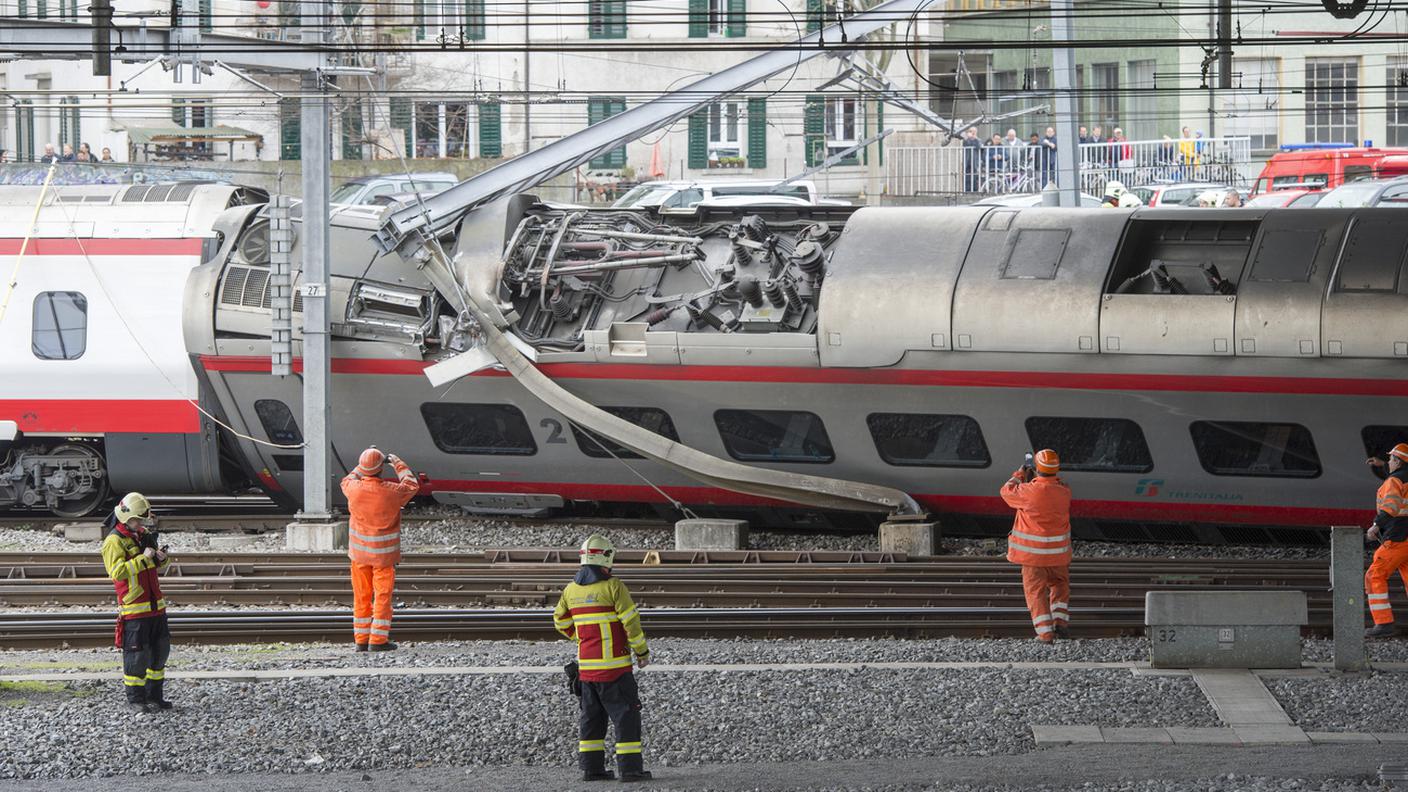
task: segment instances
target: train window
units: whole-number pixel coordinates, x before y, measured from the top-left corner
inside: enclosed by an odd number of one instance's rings
[[[255,411],[268,437],[272,442],[282,445],[298,445],[304,441],[290,408],[280,400],[261,399],[254,402]]]
[[[272,454],[271,457],[280,470],[286,472],[300,472],[304,470],[304,457],[299,454]]]
[[[720,410],[715,412],[715,422],[727,451],[733,457],[741,461],[806,463],[831,463],[835,457],[828,435],[820,418],[813,413],[798,411],[776,411]]]
[[[1197,421],[1191,424],[1190,431],[1200,463],[1212,475],[1307,478],[1319,476],[1321,469],[1310,432],[1305,427],[1295,424],[1282,423]]]
[[[421,405],[421,412],[432,440],[441,451],[452,454],[487,455],[534,455],[538,449],[522,411],[511,405],[428,402]]]
[[[1398,443],[1408,442],[1408,426],[1371,425],[1363,427],[1361,434],[1366,457],[1378,457],[1386,460],[1391,449]]]
[[[1337,292],[1392,292],[1397,290],[1399,274],[1405,251],[1408,247],[1408,228],[1400,220],[1385,218],[1362,218],[1354,223],[1342,253],[1335,281],[1335,287]]]
[[[645,407],[601,407],[604,411],[671,440],[676,441],[680,439],[668,413],[657,408]],[[573,424],[571,428],[580,450],[588,457],[599,458],[641,459],[641,456],[622,447],[618,444]]]
[[[1322,231],[1317,229],[1301,230],[1272,230],[1265,233],[1252,265],[1251,280],[1261,282],[1276,282],[1299,283],[1308,282],[1323,236]]]
[[[1030,417],[1024,422],[1033,449],[1051,448],[1057,452],[1061,460],[1061,468],[1066,471],[1147,472],[1153,468],[1150,452],[1139,425],[1133,421],[1124,419],[1073,418],[1065,417]]]
[[[80,358],[86,350],[87,308],[86,298],[81,293],[68,291],[38,293],[33,304],[32,351],[37,358],[47,360],[72,360]]]
[[[878,453],[887,464],[899,466],[964,467],[986,467],[992,462],[978,423],[969,416],[887,413],[872,413],[867,418],[868,427]]]
[[[1070,229],[1020,229],[1017,234],[1000,274],[1002,279],[1036,279],[1049,280],[1054,279],[1070,235]]]

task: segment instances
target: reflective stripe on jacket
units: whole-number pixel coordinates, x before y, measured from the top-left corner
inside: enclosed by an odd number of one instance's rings
[[[107,574],[113,582],[118,601],[120,618],[124,620],[153,616],[164,612],[167,605],[160,591],[159,574],[169,566],[169,558],[159,564],[146,556],[134,537],[127,533],[125,527],[118,526],[103,541],[101,552]]]
[[[1401,467],[1399,470],[1387,476],[1378,489],[1376,499],[1376,517],[1374,522],[1380,528],[1380,539],[1384,541],[1401,541],[1408,540],[1408,467]]]
[[[592,682],[610,682],[631,671],[632,655],[648,655],[649,651],[637,609],[625,584],[613,577],[584,585],[574,581],[566,587],[553,613],[554,627],[562,634],[577,641],[580,679]]]
[[[1002,498],[1017,511],[1014,524],[1009,536],[1007,559],[1013,563],[1029,566],[1061,566],[1069,564],[1072,556],[1069,515],[1071,495],[1069,487],[1056,476],[1036,476],[1033,481],[1025,483],[1010,480],[1000,489]]]
[[[419,492],[419,484],[415,475],[404,462],[399,461],[394,465],[399,480],[393,481],[350,474],[341,481],[342,491],[348,500],[349,520],[349,557],[354,563],[377,567],[392,567],[401,560],[400,532],[402,507]]]

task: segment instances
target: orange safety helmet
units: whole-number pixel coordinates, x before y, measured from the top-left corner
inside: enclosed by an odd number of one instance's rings
[[[1060,462],[1059,457],[1055,451],[1050,449],[1044,449],[1034,454],[1034,464],[1038,473],[1044,475],[1054,475],[1059,472],[1060,466]]]
[[[355,472],[361,475],[369,477],[379,477],[382,473],[385,456],[383,452],[373,446],[363,451],[360,456]]]
[[[1408,463],[1408,443],[1398,443],[1390,452],[1390,456],[1398,458],[1401,462]]]

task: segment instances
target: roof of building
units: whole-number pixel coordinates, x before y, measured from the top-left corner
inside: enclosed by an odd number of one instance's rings
[[[242,141],[261,141],[263,136],[249,130],[233,126],[185,127],[174,124],[156,126],[125,126],[130,143],[141,145],[149,143],[219,142]]]

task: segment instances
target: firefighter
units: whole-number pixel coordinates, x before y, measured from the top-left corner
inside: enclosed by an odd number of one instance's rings
[[[1128,192],[1124,185],[1118,181],[1112,180],[1107,182],[1102,203],[1102,208],[1128,208],[1143,207],[1142,201],[1136,196]]]
[[[1403,574],[1408,571],[1408,463],[1408,443],[1399,443],[1391,450],[1387,462],[1388,474],[1378,489],[1376,499],[1376,517],[1366,534],[1368,540],[1381,542],[1365,575],[1366,597],[1375,626],[1367,630],[1366,636],[1371,638],[1390,637],[1396,634],[1393,615],[1389,601],[1388,579],[1395,573]]]
[[[110,528],[102,543],[101,552],[105,568],[115,587],[119,608],[115,645],[123,650],[123,678],[128,706],[141,713],[170,709],[173,705],[163,697],[165,667],[170,651],[170,635],[165,602],[160,589],[159,576],[171,563],[165,549],[155,547],[154,534],[149,532],[151,521],[150,504],[141,493],[133,492],[123,497],[105,523],[105,528]]]
[[[1056,638],[1069,639],[1069,566],[1072,554],[1069,514],[1071,496],[1069,487],[1057,477],[1061,463],[1055,450],[1045,449],[1038,452],[1003,485],[1000,493],[1007,504],[1016,510],[1014,525],[1009,534],[1007,560],[1021,566],[1024,591],[1038,641],[1051,644]]]
[[[604,536],[592,535],[580,546],[580,567],[573,581],[565,588],[554,610],[554,626],[559,632],[577,642],[581,700],[580,705],[578,759],[584,781],[607,780],[615,777],[605,767],[605,741],[608,718],[614,726],[616,736],[615,755],[621,782],[648,781],[653,775],[643,769],[641,711],[637,684],[632,671],[632,654],[638,667],[643,669],[649,664],[649,652],[636,607],[625,584],[611,575],[615,548]]]
[[[401,508],[419,492],[419,480],[405,462],[393,454],[385,454],[373,445],[361,453],[357,467],[342,480],[341,488],[348,501],[349,519],[349,553],[354,601],[354,639],[356,651],[387,651],[396,649],[397,645],[389,640],[396,565],[401,560],[400,539]],[[395,482],[381,479],[385,461],[390,461],[398,478]]]

